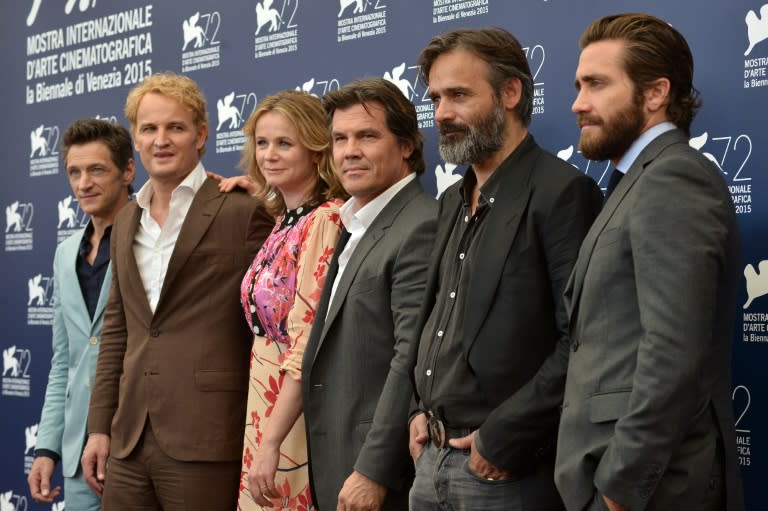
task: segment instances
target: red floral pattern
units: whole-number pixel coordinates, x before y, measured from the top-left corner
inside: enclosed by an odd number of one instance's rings
[[[247,483],[247,472],[253,460],[253,454],[261,443],[262,431],[271,414],[278,397],[285,377],[300,379],[301,361],[325,280],[328,266],[341,230],[339,207],[342,201],[328,201],[300,217],[293,225],[285,225],[281,217],[246,273],[241,288],[241,298],[246,318],[253,327],[258,327],[262,335],[255,335],[251,356],[248,413],[250,420],[246,422],[243,463],[238,510],[262,510],[251,497]],[[282,498],[272,499],[273,510],[314,511],[309,487],[304,419],[301,415],[281,445],[279,465],[275,483]]]

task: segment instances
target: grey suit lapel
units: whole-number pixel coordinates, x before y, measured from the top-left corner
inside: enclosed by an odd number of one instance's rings
[[[569,324],[572,329],[579,302],[587,269],[598,238],[615,213],[620,209],[625,198],[641,175],[645,167],[649,164],[666,148],[670,145],[686,141],[684,134],[679,130],[675,129],[664,133],[655,139],[641,151],[637,158],[605,203],[601,211],[588,232],[582,244],[576,264],[564,292],[566,308],[569,315]]]
[[[355,249],[341,277],[332,301],[329,305],[323,328],[315,355],[318,353],[329,329],[341,309],[347,294],[362,264],[393,222],[405,205],[415,196],[422,191],[422,189],[417,177],[396,194],[383,209],[368,228]]]

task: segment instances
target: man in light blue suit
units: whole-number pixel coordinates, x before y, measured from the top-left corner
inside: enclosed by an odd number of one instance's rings
[[[86,486],[79,462],[86,439],[86,422],[99,345],[103,314],[111,282],[111,271],[109,259],[109,241],[112,223],[118,211],[128,202],[135,170],[130,134],[125,128],[102,120],[85,119],[76,121],[69,126],[62,137],[62,150],[67,176],[74,195],[83,211],[92,218],[85,228],[62,242],[57,248],[54,259],[54,295],[53,356],[36,444],[35,457],[28,479],[32,498],[39,503],[52,503],[61,493],[61,487],[51,488],[51,479],[56,463],[61,460],[66,508],[79,511],[100,510],[100,498]]]

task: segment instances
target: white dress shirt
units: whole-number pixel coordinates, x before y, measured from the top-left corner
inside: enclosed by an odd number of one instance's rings
[[[142,209],[139,227],[134,239],[133,248],[136,261],[150,308],[154,314],[159,299],[169,262],[185,218],[195,195],[207,177],[201,161],[172,192],[168,216],[162,228],[150,215],[150,205],[154,192],[150,181],[144,184],[137,194],[136,199],[137,203]]]
[[[350,235],[349,239],[338,259],[338,271],[332,287],[328,310],[333,302],[334,296],[340,280],[353,253],[367,229],[394,196],[416,177],[416,173],[410,173],[368,203],[361,207],[359,203],[354,197],[349,199],[340,209],[341,220]]]

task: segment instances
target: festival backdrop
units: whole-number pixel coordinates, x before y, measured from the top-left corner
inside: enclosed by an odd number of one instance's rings
[[[744,269],[733,339],[734,363],[733,397],[740,461],[750,511],[759,511],[768,475],[768,348],[768,177],[768,133],[765,129],[768,107],[768,4],[763,0],[385,0],[165,0],[4,0],[0,31],[3,79],[0,83],[2,170],[0,177],[0,205],[5,211],[5,230],[0,245],[1,298],[0,343],[3,359],[0,387],[0,511],[64,510],[62,501],[44,507],[31,501],[26,481],[33,455],[50,362],[53,309],[52,260],[56,245],[87,222],[65,179],[59,146],[63,130],[75,118],[100,117],[127,125],[122,112],[126,91],[151,73],[168,70],[187,74],[198,82],[208,98],[210,135],[204,160],[207,169],[234,176],[243,139],[241,127],[260,99],[283,88],[300,89],[319,96],[354,79],[370,75],[392,80],[414,104],[426,140],[427,172],[421,179],[435,195],[458,178],[463,169],[444,163],[437,154],[434,109],[418,76],[417,54],[433,35],[458,27],[502,26],[516,35],[525,48],[535,80],[534,112],[531,130],[540,144],[606,186],[608,163],[584,160],[577,148],[578,131],[570,107],[574,97],[573,77],[578,58],[577,38],[590,20],[613,12],[644,11],[665,19],[685,34],[696,59],[695,81],[705,103],[692,128],[690,143],[716,164],[730,188],[742,228]],[[138,170],[137,188],[147,179],[143,169]]]

